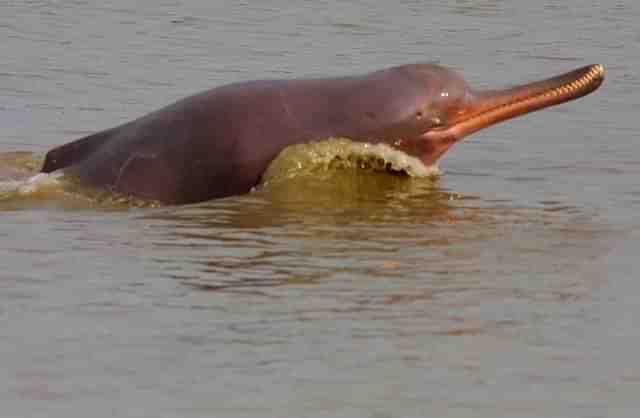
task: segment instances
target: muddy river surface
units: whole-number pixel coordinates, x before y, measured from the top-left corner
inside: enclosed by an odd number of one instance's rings
[[[302,1],[241,2],[168,0],[39,1],[0,1],[0,182],[5,188],[0,200],[0,415],[8,417],[425,417],[575,417],[636,416],[640,403],[640,246],[640,2],[631,1]],[[481,131],[454,148],[440,163],[440,179],[412,178],[352,167],[324,167],[247,195],[181,207],[138,207],[94,201],[60,193],[6,193],[21,176],[35,173],[44,153],[51,147],[134,118],[190,94],[221,84],[251,79],[352,74],[417,61],[435,61],[459,69],[473,87],[502,86],[550,76],[591,63],[602,63],[608,72],[602,89],[585,98]]]

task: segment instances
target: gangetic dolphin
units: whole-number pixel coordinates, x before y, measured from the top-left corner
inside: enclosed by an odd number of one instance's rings
[[[135,120],[55,148],[48,152],[41,171],[48,172],[61,169],[84,184],[141,198],[176,204],[195,202],[245,193],[257,184],[271,161],[288,145],[340,137],[371,143],[384,143],[418,158],[426,165],[432,165],[455,143],[473,132],[501,121],[584,96],[599,87],[605,77],[602,65],[591,65],[545,80],[501,90],[475,91],[455,72],[442,66],[429,64],[410,64],[382,70],[359,76],[334,78],[250,81],[223,86],[189,97]]]

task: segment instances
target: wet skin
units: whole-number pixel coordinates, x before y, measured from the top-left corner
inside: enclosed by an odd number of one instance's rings
[[[501,90],[473,91],[456,72],[441,66],[429,64],[412,64],[387,69],[360,76],[338,78],[253,81],[222,86],[187,98],[123,125],[97,133],[53,149],[47,155],[41,171],[50,172],[61,169],[84,184],[137,197],[173,204],[189,203],[245,193],[257,184],[270,162],[288,145],[344,136],[356,141],[387,144],[418,158],[428,165],[435,163],[452,145],[471,133],[498,122],[581,97],[597,89],[604,79],[604,71],[601,65],[587,66],[553,78]]]

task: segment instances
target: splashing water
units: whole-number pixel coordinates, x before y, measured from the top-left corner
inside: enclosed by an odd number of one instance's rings
[[[442,173],[437,166],[426,166],[418,159],[385,144],[373,144],[358,142],[345,138],[331,138],[324,141],[294,145],[284,149],[270,165],[263,176],[262,182],[263,186],[297,177],[308,175],[316,176],[319,172],[342,168],[357,168],[383,172],[400,173],[413,177],[437,177]]]
[[[51,173],[40,173],[23,180],[9,180],[0,182],[0,193],[16,193],[20,195],[27,195],[37,193],[46,189],[58,189],[61,184],[59,180],[63,175],[62,172],[55,172]]]

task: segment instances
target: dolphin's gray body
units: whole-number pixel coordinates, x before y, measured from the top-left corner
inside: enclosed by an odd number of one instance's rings
[[[378,71],[361,76],[337,78],[252,81],[222,86],[187,98],[135,120],[55,148],[47,154],[42,171],[49,172],[60,169],[85,184],[142,198],[177,204],[195,202],[248,192],[256,184],[271,161],[286,147],[293,144],[338,137],[375,143],[384,142],[419,158],[427,164],[433,163],[454,143],[466,135],[494,123],[584,95],[596,89],[603,79],[602,66],[594,65],[543,81],[499,91],[473,92],[458,74],[439,65],[413,64]]]

